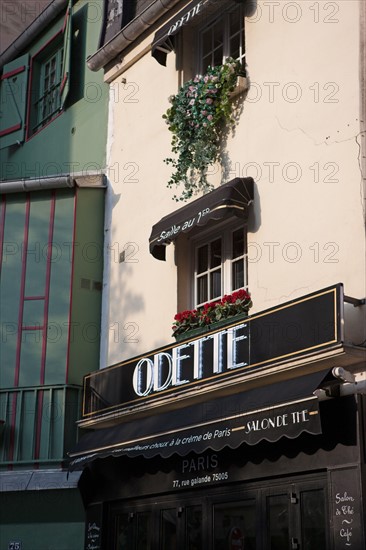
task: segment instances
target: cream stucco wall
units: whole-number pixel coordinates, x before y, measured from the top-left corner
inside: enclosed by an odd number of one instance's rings
[[[228,141],[229,163],[222,174],[214,173],[213,181],[218,182],[220,174],[226,182],[237,176],[252,176],[256,184],[256,195],[249,221],[249,286],[254,302],[254,312],[341,281],[348,296],[365,297],[365,245],[362,176],[360,169],[359,30],[359,1],[345,2],[317,3],[299,2],[261,2],[246,24],[246,44],[248,73],[251,84],[235,133]],[[171,170],[162,160],[170,154],[170,135],[161,116],[169,106],[167,97],[177,91],[180,76],[175,68],[175,53],[169,54],[167,67],[162,67],[147,53],[134,63],[132,58],[152,41],[153,34],[123,60],[130,65],[113,81],[113,71],[108,74],[111,85],[108,155],[109,159],[109,205],[107,234],[109,239],[110,276],[105,289],[104,328],[104,364],[108,365],[147,351],[171,341],[171,323],[177,308],[177,281],[173,245],[167,246],[167,262],[158,261],[149,254],[148,241],[152,225],[165,215],[182,205],[172,201],[173,192],[165,188]],[[125,262],[119,263],[119,254],[125,248]]]

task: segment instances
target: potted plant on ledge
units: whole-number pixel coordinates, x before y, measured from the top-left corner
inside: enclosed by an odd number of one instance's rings
[[[173,166],[174,171],[167,185],[169,188],[183,184],[184,189],[180,197],[175,196],[175,200],[187,200],[200,191],[207,192],[211,190],[212,186],[207,179],[207,168],[220,159],[220,149],[225,133],[230,125],[234,125],[232,95],[236,88],[238,80],[244,75],[244,69],[241,63],[229,57],[224,64],[213,67],[209,66],[205,75],[199,75],[184,84],[176,95],[169,98],[171,106],[163,116],[173,135],[172,140],[172,152],[177,156],[164,159],[167,164]]]
[[[225,295],[222,299],[204,304],[202,307],[192,310],[186,310],[175,315],[172,329],[173,335],[178,342],[222,327],[244,318],[248,316],[248,312],[252,305],[252,301],[249,293],[245,289],[241,289],[229,295]]]

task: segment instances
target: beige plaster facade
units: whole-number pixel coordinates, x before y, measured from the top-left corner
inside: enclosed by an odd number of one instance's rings
[[[254,304],[252,312],[257,312],[342,281],[346,295],[364,299],[366,287],[364,173],[365,140],[363,110],[362,34],[363,4],[353,0],[332,2],[258,2],[245,22],[246,59],[249,88],[247,95],[239,100],[241,109],[234,134],[227,141],[228,163],[223,167],[213,167],[210,177],[216,186],[237,177],[251,176],[255,182],[255,195],[248,222],[248,283]],[[101,366],[108,366],[171,342],[171,326],[174,315],[182,304],[178,302],[178,284],[174,244],[168,245],[166,262],[156,260],[149,252],[149,237],[152,226],[164,216],[183,205],[172,200],[174,192],[165,187],[172,170],[162,160],[170,155],[171,135],[162,117],[169,105],[168,97],[176,92],[185,75],[176,69],[176,52],[169,53],[166,67],[159,65],[151,55],[151,45],[155,32],[185,4],[180,2],[122,54],[104,75],[110,86],[108,157],[107,235]]]

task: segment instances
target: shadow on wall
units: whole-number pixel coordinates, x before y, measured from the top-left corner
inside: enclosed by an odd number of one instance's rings
[[[127,288],[132,286],[128,284],[133,278],[135,264],[139,264],[139,245],[135,242],[119,242],[115,230],[111,233],[109,242],[110,252],[110,260],[111,268],[118,264],[118,279],[111,283],[109,299],[109,322],[107,338],[110,344],[114,349],[118,349],[117,355],[125,357],[128,348],[128,356],[131,357],[138,354],[139,350],[139,343],[141,339],[140,328],[136,320],[136,314],[144,311],[145,307],[144,297],[142,293],[137,293]],[[122,195],[114,193],[113,189],[110,186],[109,193],[111,194],[110,203],[112,213],[117,203],[118,203]],[[129,224],[128,219],[120,222],[122,227],[122,235],[123,233],[123,225]],[[114,362],[120,361],[120,357],[115,357]]]

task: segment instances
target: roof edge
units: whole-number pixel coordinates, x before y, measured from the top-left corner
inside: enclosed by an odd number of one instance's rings
[[[31,43],[49,24],[56,17],[57,17],[68,4],[68,0],[53,0],[38,16],[8,47],[0,56],[0,68],[19,56],[22,50],[28,47]]]
[[[89,69],[95,72],[99,70],[113,60],[119,54],[130,45],[159,19],[163,15],[176,5],[181,0],[154,0],[150,5],[145,8],[142,12],[119,31],[116,35],[93,54],[87,58],[87,64]]]

